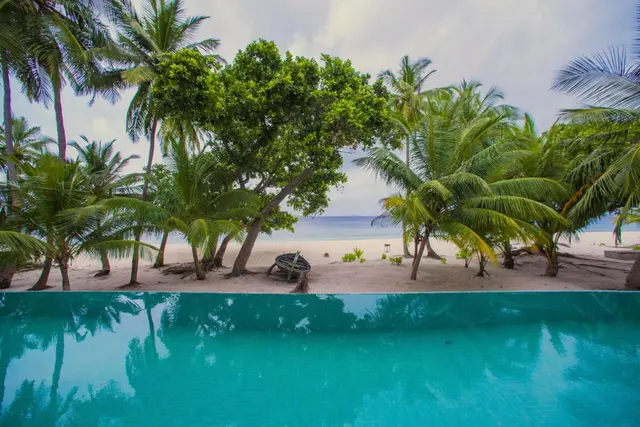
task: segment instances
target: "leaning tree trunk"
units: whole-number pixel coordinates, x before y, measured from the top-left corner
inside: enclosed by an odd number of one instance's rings
[[[0,289],[6,289],[10,288],[13,276],[15,272],[15,267],[10,265],[0,267]]]
[[[149,183],[155,148],[155,140],[158,121],[154,120],[152,124],[151,131],[149,137],[149,154],[144,179],[143,189],[141,197],[143,201],[147,201],[148,195]],[[127,286],[134,286],[139,285],[138,279],[139,261],[139,247],[134,247],[132,259],[132,263],[130,281]],[[135,241],[140,243],[142,231],[138,228],[135,233]]]
[[[50,288],[47,284],[50,273],[52,267],[53,259],[50,257],[46,257],[44,263],[42,271],[40,276],[38,280],[29,290],[35,291],[44,290]]]
[[[630,271],[627,276],[625,282],[625,287],[632,289],[640,289],[640,256],[637,256],[632,266]]]
[[[196,277],[198,280],[202,280],[206,279],[206,276],[198,257],[197,249],[193,244],[191,247],[194,264],[195,269]]]
[[[485,268],[486,266],[487,260],[484,255],[485,254],[480,253],[479,258],[479,270],[477,274],[476,273],[476,277],[482,277],[489,276],[489,275]]]
[[[65,130],[61,97],[61,83],[59,75],[54,72],[54,78],[53,85],[54,105],[56,124],[58,141],[59,159],[64,162],[66,158],[66,134]]]
[[[16,165],[11,157],[14,153],[14,147],[12,121],[11,98],[10,78],[8,61],[4,58],[2,61],[2,77],[4,93],[3,100],[4,118],[5,141],[7,160],[7,178],[9,182],[15,182],[17,179]]]
[[[247,271],[246,266],[250,257],[253,248],[261,230],[266,220],[274,209],[299,185],[308,179],[313,173],[313,169],[306,169],[291,182],[282,189],[262,210],[259,216],[251,225],[241,248],[237,256],[230,276],[238,277]]]
[[[153,268],[159,268],[164,266],[164,257],[169,233],[165,231],[162,238],[159,250],[154,263]]]
[[[416,280],[417,278],[417,274],[421,259],[425,249],[427,241],[426,235],[425,235],[421,242],[419,250],[415,257],[412,265],[412,269],[410,279],[412,280]]]
[[[558,273],[559,269],[559,265],[557,253],[556,249],[553,248],[546,251],[547,263],[545,271],[544,276],[549,277],[556,277]]]
[[[426,245],[427,253],[427,257],[432,259],[441,260],[441,256],[439,256],[431,246],[430,241],[430,232],[429,232],[425,234]]]
[[[227,248],[229,243],[230,243],[233,238],[233,234],[228,234],[223,240],[221,244],[219,249],[217,251],[213,260],[213,266],[216,267],[222,267],[223,259]]]
[[[62,287],[63,291],[70,291],[70,281],[68,271],[69,267],[68,263],[69,259],[68,257],[58,257],[59,268],[61,273],[62,279]]]
[[[403,253],[403,257],[408,258],[412,257],[411,253],[409,252],[406,233],[407,233],[406,225],[404,221],[402,223],[402,237]],[[407,137],[406,142],[406,148],[405,152],[406,158],[406,163],[408,169],[410,164],[409,155],[409,140]]]

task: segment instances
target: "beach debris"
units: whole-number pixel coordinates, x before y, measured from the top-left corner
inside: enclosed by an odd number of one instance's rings
[[[329,256],[329,253],[325,252],[323,256],[326,258],[329,258],[330,254]]]
[[[304,272],[300,274],[295,287],[294,288],[290,293],[300,293],[307,294],[309,291],[309,286],[307,272]]]
[[[311,267],[308,261],[301,255],[299,250],[295,253],[287,253],[277,256],[275,262],[267,271],[267,277],[271,274],[274,268],[277,266],[280,273],[285,274],[288,281],[293,277],[299,277],[301,274],[309,272]]]

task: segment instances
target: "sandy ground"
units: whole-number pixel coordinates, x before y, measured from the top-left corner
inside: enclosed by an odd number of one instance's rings
[[[602,245],[613,245],[612,233],[604,232],[583,233],[580,240],[560,249],[589,259],[563,258],[558,278],[543,277],[545,259],[541,256],[524,255],[517,258],[515,271],[489,265],[490,278],[474,277],[477,271],[477,264],[473,263],[465,269],[463,262],[455,259],[456,247],[448,243],[435,241],[433,245],[436,251],[447,258],[446,264],[430,259],[423,259],[416,282],[409,280],[411,260],[405,259],[400,266],[391,265],[388,260],[381,259],[385,244],[391,244],[391,254],[401,254],[400,239],[345,241],[284,242],[258,241],[249,263],[249,268],[257,274],[229,279],[223,277],[231,268],[223,268],[207,274],[206,281],[197,281],[194,276],[164,275],[160,269],[153,269],[150,262],[142,261],[139,273],[140,290],[151,291],[194,292],[287,293],[294,287],[279,276],[266,277],[265,272],[279,253],[300,251],[311,264],[310,293],[354,293],[513,290],[566,290],[623,289],[625,275],[632,262],[604,260]],[[71,289],[81,291],[116,290],[129,281],[130,260],[112,260],[112,271],[109,276],[97,278],[92,275],[101,267],[97,260],[85,258],[74,259],[70,273]],[[187,262],[192,258],[187,245],[175,244],[167,246],[166,263]],[[34,284],[39,275],[39,270],[16,274],[10,290],[24,291]],[[342,263],[341,256],[358,246],[364,250],[365,263]],[[53,269],[48,283],[61,291],[60,271]],[[237,244],[229,247],[224,265],[231,266],[239,248]],[[629,232],[624,235],[626,245],[640,242],[640,232]]]

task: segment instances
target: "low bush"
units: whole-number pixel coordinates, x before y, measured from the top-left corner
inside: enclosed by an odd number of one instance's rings
[[[403,257],[401,256],[396,256],[394,257],[390,257],[389,259],[391,263],[395,265],[399,265],[402,263]]]

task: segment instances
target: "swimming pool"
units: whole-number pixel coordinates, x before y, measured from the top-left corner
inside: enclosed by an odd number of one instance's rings
[[[267,295],[132,293],[56,293],[0,294],[0,368],[1,394],[0,426],[381,426],[542,426],[635,426],[640,425],[640,294],[629,292],[543,292],[535,293],[465,293],[361,295]]]

